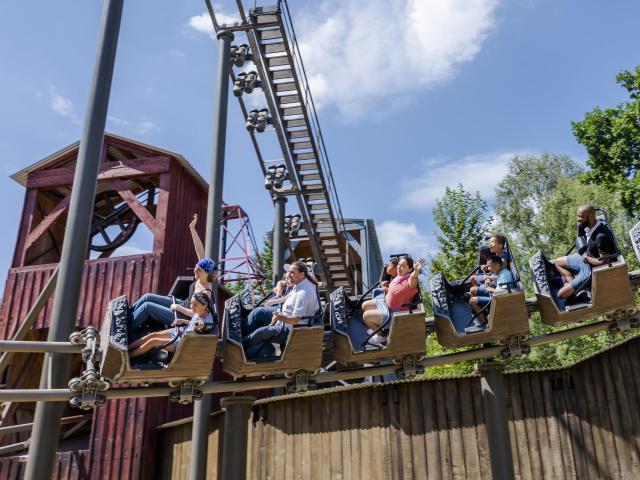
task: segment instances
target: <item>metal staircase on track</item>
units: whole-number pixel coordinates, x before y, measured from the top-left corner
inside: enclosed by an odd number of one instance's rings
[[[309,240],[323,283],[323,289],[329,291],[342,285],[353,292],[353,278],[349,259],[351,251],[344,228],[342,213],[316,112],[287,4],[281,0],[276,6],[258,7],[250,10],[247,18],[241,0],[236,1],[242,22],[232,26],[219,26],[210,2],[206,0],[216,30],[227,29],[237,34],[235,44],[242,43],[237,32],[245,32],[251,51],[252,59],[258,73],[271,118],[270,122],[277,137],[290,178],[292,193],[296,196],[303,223],[302,232]],[[260,144],[270,129],[263,133],[249,131],[261,167],[265,173],[270,162],[264,160]],[[249,112],[241,95],[238,99],[245,119]],[[236,81],[236,74],[231,70],[232,81]]]

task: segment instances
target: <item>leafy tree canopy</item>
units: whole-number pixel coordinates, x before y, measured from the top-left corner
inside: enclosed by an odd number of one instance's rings
[[[443,197],[437,201],[433,210],[433,219],[439,231],[435,233],[439,244],[439,252],[436,256],[431,258],[431,272],[436,273],[444,273],[447,278],[452,279],[465,277],[475,266],[477,261],[478,248],[482,243],[487,233],[487,227],[490,220],[487,213],[488,207],[487,202],[480,197],[479,192],[472,194],[464,189],[461,183],[454,189],[447,187]]]
[[[585,146],[589,156],[587,164],[592,168],[584,177],[587,181],[603,185],[610,190],[619,192],[623,206],[630,215],[635,215],[640,206],[640,178],[637,173],[640,168],[640,65],[633,72],[624,71],[616,76],[617,83],[627,90],[631,99],[614,107],[602,109],[598,107],[587,113],[582,121],[572,123],[573,132],[578,142]]]

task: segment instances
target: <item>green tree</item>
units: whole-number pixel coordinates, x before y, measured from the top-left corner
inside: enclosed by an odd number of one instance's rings
[[[510,239],[512,243],[512,249],[522,253],[527,258],[541,248],[546,250],[548,240],[541,231],[539,227],[539,216],[545,199],[556,191],[559,181],[564,178],[574,178],[584,171],[579,164],[566,155],[544,153],[539,156],[526,155],[522,156],[514,156],[509,165],[508,173],[496,187],[495,214],[497,222],[496,229],[505,233]]]
[[[619,192],[622,203],[629,215],[635,215],[640,205],[640,178],[637,173],[640,168],[640,65],[633,72],[624,71],[616,76],[616,82],[628,91],[630,100],[614,107],[602,109],[598,107],[585,114],[582,121],[572,123],[573,132],[578,142],[585,146],[589,157],[587,162],[591,169],[585,176],[586,181],[602,185],[610,190]]]
[[[547,236],[540,226],[540,216],[545,200],[557,190],[558,184],[562,179],[573,179],[584,171],[582,167],[568,156],[548,153],[544,153],[539,156],[525,155],[513,157],[508,167],[508,173],[496,187],[494,212],[496,217],[496,223],[493,230],[506,235],[510,242],[511,252],[515,259],[521,275],[521,279],[528,294],[533,294],[533,288],[529,273],[528,260],[538,250],[549,251],[550,244]]]
[[[588,203],[604,208],[607,213],[623,255],[632,268],[637,268],[637,261],[627,233],[632,224],[624,209],[617,193],[608,191],[601,185],[586,185],[575,179],[564,177],[557,182],[556,188],[543,199],[536,217],[536,228],[540,236],[546,240],[545,254],[550,258],[564,255],[574,242],[576,234],[576,213],[578,206]],[[612,335],[604,332],[598,334],[579,337],[532,349],[530,354],[507,362],[508,369],[561,367],[575,362],[609,346],[613,345],[628,335]],[[555,330],[541,322],[540,316],[536,313],[530,319],[531,335],[535,337]]]
[[[476,265],[477,261],[478,249],[487,233],[488,224],[490,220],[487,213],[488,207],[487,202],[480,197],[479,192],[472,194],[464,189],[461,183],[455,188],[446,187],[444,195],[441,199],[437,200],[432,212],[434,221],[439,231],[435,233],[439,244],[439,251],[437,255],[431,258],[430,270],[434,273],[444,273],[448,279],[452,279],[465,277]]]

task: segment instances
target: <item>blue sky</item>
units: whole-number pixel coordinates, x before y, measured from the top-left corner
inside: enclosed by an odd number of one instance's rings
[[[430,252],[435,243],[430,209],[445,187],[461,182],[469,189],[478,189],[490,202],[496,181],[506,170],[505,164],[514,153],[562,152],[584,162],[586,153],[571,135],[570,124],[596,105],[607,106],[624,101],[624,91],[615,84],[615,73],[639,65],[637,28],[640,2],[616,0],[497,0],[289,1],[311,82],[344,214],[349,217],[370,217],[376,220],[384,253],[403,249],[418,255]],[[2,112],[0,119],[0,198],[4,233],[0,239],[0,271],[6,271],[12,257],[24,191],[8,175],[79,139],[93,63],[102,2],[60,0],[55,2],[5,2],[0,20],[0,89]],[[207,32],[203,1],[136,0],[126,2],[119,45],[107,127],[109,131],[184,154],[208,179],[211,144],[216,43]],[[230,97],[224,200],[243,205],[259,238],[271,227],[273,213],[237,102]],[[218,3],[223,14],[230,15],[233,2]]]

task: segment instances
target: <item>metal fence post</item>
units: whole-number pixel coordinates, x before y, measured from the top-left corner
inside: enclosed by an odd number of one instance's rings
[[[212,167],[209,186],[206,231],[205,253],[208,257],[218,260],[220,240],[220,226],[222,218],[222,195],[224,172],[228,98],[230,59],[230,46],[234,36],[230,31],[222,30],[216,35],[219,41],[218,56],[218,65],[216,78],[217,84],[215,99],[216,103],[214,113],[213,140]],[[208,442],[208,432],[209,416],[211,408],[211,394],[205,394],[200,401],[194,402],[194,410],[192,430],[192,451],[189,480],[204,480],[206,473]],[[216,285],[214,285],[213,291],[216,292]]]
[[[124,0],[104,0],[96,58],[71,194],[71,199],[59,266],[59,279],[54,302],[47,341],[66,341],[75,325],[85,259],[89,237],[99,164],[103,145],[104,132]],[[38,402],[36,409],[25,474],[26,480],[50,478],[58,444],[61,417],[65,402]],[[49,365],[49,371],[44,367],[41,382],[45,382],[51,388],[66,388],[69,374],[70,356],[63,354],[46,354],[44,365]]]
[[[510,441],[505,401],[503,374],[504,365],[490,361],[478,364],[478,369],[481,375],[481,387],[490,457],[492,476],[493,480],[512,480],[514,476],[513,460]]]
[[[248,428],[251,411],[254,398],[246,396],[234,396],[222,398],[221,404],[225,411],[223,432],[221,472],[219,478],[225,479],[242,480],[246,479],[247,450]]]

